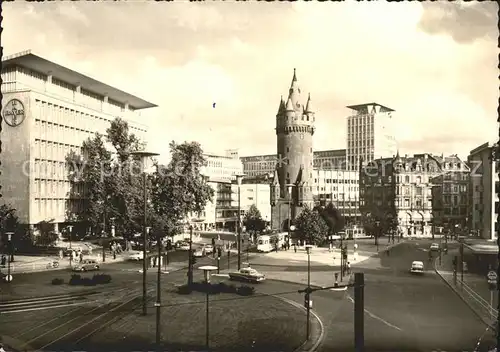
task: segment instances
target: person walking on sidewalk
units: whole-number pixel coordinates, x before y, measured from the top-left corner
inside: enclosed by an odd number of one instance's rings
[[[351,273],[351,266],[350,262],[347,262],[347,268],[346,272],[349,276]]]

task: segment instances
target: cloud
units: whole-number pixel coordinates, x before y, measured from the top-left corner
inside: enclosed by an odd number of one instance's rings
[[[169,140],[198,140],[206,150],[217,152],[236,147],[245,155],[274,153],[276,149],[275,118],[281,94],[287,96],[293,69],[297,68],[298,79],[303,92],[303,104],[310,91],[316,110],[317,131],[314,137],[314,149],[345,148],[346,118],[351,112],[344,106],[375,101],[395,109],[400,147],[409,149],[417,147],[428,152],[460,149],[465,153],[483,141],[496,127],[496,109],[498,100],[497,43],[489,33],[496,33],[496,24],[489,20],[471,31],[478,40],[456,40],[465,37],[450,30],[452,22],[473,23],[480,21],[478,14],[487,15],[487,6],[447,9],[442,3],[386,3],[380,2],[346,3],[221,3],[99,2],[95,3],[79,2],[19,3],[4,3],[3,43],[6,54],[30,48],[43,56],[158,104],[158,108],[144,111],[139,119],[150,126],[149,137],[151,148],[167,154]],[[436,16],[446,16],[440,27],[434,25]]]
[[[498,6],[497,2],[476,1],[472,2],[439,2],[423,4],[424,12],[418,26],[423,30],[431,34],[446,34],[451,36],[456,42],[463,43],[467,43],[479,39],[494,39],[498,38]]]

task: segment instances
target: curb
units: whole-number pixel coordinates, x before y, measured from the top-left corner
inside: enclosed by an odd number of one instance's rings
[[[447,286],[459,297],[476,316],[480,319],[482,323],[486,325],[486,327],[492,327],[489,322],[478,313],[474,308],[458,291],[453,285],[446,280],[437,268],[436,262],[437,263],[438,258],[437,257],[434,261],[434,270],[436,273]]]

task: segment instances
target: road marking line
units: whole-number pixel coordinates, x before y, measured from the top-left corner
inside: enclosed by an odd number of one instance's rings
[[[379,321],[386,325],[399,331],[402,331],[402,329],[388,322],[380,317],[377,316],[366,309],[364,309],[364,312],[374,319]],[[348,299],[353,303],[354,303],[354,299],[350,296],[348,296]]]
[[[218,277],[229,277],[229,274],[211,274],[211,276]]]

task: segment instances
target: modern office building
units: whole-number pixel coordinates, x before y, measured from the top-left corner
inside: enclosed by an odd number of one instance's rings
[[[353,114],[347,117],[347,137],[346,154],[347,166],[349,170],[358,170],[361,158],[365,162],[369,162],[375,159],[393,157],[396,153],[398,148],[394,132],[393,115],[394,110],[376,103],[363,104],[346,106],[353,111]]]
[[[67,176],[65,157],[71,152],[80,153],[83,141],[92,136],[97,132],[103,134],[115,118],[120,117],[128,122],[132,132],[144,141],[147,127],[136,122],[140,117],[140,110],[157,106],[142,99],[36,55],[29,51],[3,58],[1,75],[2,79],[2,116],[4,120],[2,134],[2,171],[0,178],[3,196],[1,202],[9,204],[16,209],[20,220],[36,229],[36,225],[42,221],[53,221],[55,231],[66,222],[68,215],[81,209],[83,205],[84,189],[70,193],[71,186]]]
[[[243,164],[243,170],[244,174],[250,177],[260,176],[266,174],[273,174],[275,169],[278,158],[276,154],[270,154],[266,155],[261,155],[241,157],[241,160]],[[334,150],[313,151],[313,169],[331,170],[333,169],[338,170],[342,170],[346,169],[346,149],[340,149]]]
[[[236,174],[241,174],[243,171],[243,165],[241,161],[238,156],[238,153],[233,150],[228,150],[225,155],[218,155],[214,153],[203,153],[207,163],[202,169],[202,172],[209,180],[214,181],[224,181],[231,182],[232,180],[236,180]]]
[[[317,169],[313,171],[314,180],[313,193],[316,203],[327,203],[332,202],[345,218],[347,225],[359,223],[361,215],[359,205],[359,172],[355,171],[341,170],[323,170]]]
[[[498,192],[499,188],[498,167],[498,162],[493,160],[492,155],[494,143],[485,143],[470,151],[468,158],[468,162],[470,169],[470,225],[472,232],[485,239],[498,239],[498,224],[497,219],[498,215],[499,203]]]

